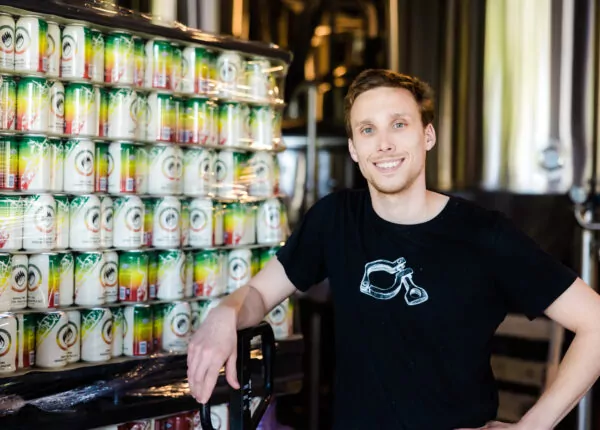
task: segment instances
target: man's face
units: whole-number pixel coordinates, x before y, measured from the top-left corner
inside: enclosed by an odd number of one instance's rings
[[[357,162],[362,173],[371,187],[383,194],[397,194],[409,188],[424,172],[426,153],[435,145],[435,130],[431,124],[424,128],[421,119],[419,107],[412,94],[407,89],[382,87],[367,91],[356,98],[350,113],[350,121],[353,136],[349,141],[349,149],[352,159]]]

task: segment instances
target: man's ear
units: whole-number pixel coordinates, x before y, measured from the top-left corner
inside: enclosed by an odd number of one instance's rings
[[[426,126],[425,131],[425,142],[426,150],[428,151],[432,149],[435,146],[436,142],[436,134],[435,129],[431,123]]]
[[[354,145],[354,144],[351,138],[349,138],[348,141],[348,146],[349,152],[351,157],[354,162],[358,163],[358,159]]]

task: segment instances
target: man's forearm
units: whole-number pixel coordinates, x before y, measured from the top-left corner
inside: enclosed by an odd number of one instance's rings
[[[224,298],[219,306],[229,308],[235,311],[237,322],[237,329],[239,330],[259,324],[265,317],[267,310],[260,293],[249,284],[240,288]]]
[[[560,366],[555,380],[528,413],[524,416],[520,422],[525,430],[548,430],[553,428],[576,406],[578,402],[594,383],[600,374],[600,330],[577,333]]]

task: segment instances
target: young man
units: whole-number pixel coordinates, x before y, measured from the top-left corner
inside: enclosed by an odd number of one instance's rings
[[[381,70],[367,70],[357,77],[346,96],[346,121],[350,154],[368,182],[368,190],[337,192],[322,199],[313,206],[277,256],[244,287],[227,297],[213,310],[191,341],[188,358],[188,377],[192,393],[200,403],[208,402],[221,367],[225,364],[228,383],[236,389],[236,330],[259,323],[267,312],[298,289],[304,291],[325,278],[329,278],[335,308],[337,361],[335,396],[335,429],[365,429],[448,430],[462,428],[506,428],[524,430],[551,430],[574,407],[600,374],[600,297],[573,272],[552,259],[498,212],[484,210],[466,201],[427,190],[425,182],[425,157],[437,142],[433,124],[433,100],[429,86],[415,78]],[[522,312],[532,319],[545,314],[576,334],[553,384],[518,424],[495,423],[498,399],[490,364],[490,340],[508,312]]]

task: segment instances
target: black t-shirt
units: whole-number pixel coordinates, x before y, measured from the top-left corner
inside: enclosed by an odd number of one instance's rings
[[[496,329],[508,312],[524,313],[531,319],[541,315],[548,306],[575,281],[577,274],[555,261],[499,212],[486,210],[464,200],[452,196],[440,214],[431,220],[417,225],[399,225],[383,220],[373,209],[368,191],[346,191],[332,194],[322,199],[310,209],[278,255],[288,277],[299,290],[303,291],[329,277],[335,310],[336,350],[335,429],[449,430],[460,427],[478,427],[496,417],[498,402],[497,391],[490,363],[490,344]]]

